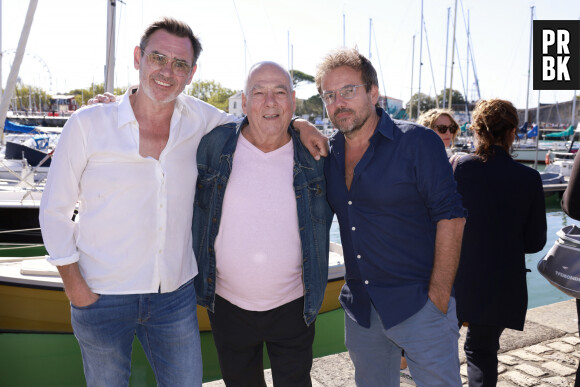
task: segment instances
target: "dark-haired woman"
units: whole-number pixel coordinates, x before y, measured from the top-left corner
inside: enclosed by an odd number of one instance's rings
[[[455,170],[455,177],[468,215],[463,238],[460,262],[455,282],[458,322],[468,324],[465,346],[469,386],[497,386],[497,354],[500,336],[505,328],[523,330],[528,301],[526,279],[525,254],[539,252],[546,244],[546,221],[544,195],[541,179],[538,172],[513,160],[509,153],[518,125],[517,111],[510,102],[498,99],[479,101],[473,113],[472,127],[477,144],[475,154],[464,156],[460,159]]]

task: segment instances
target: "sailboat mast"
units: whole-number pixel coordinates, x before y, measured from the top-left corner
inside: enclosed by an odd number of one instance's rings
[[[534,169],[537,169],[538,157],[538,151],[540,132],[540,108],[541,104],[540,99],[540,91],[542,90],[538,90],[538,104],[536,114],[536,124],[538,127],[538,132],[536,136],[535,147],[536,149],[534,161]]]
[[[3,57],[2,50],[2,5],[2,1],[0,0],[0,99],[1,101],[3,92],[2,75],[2,55]]]
[[[5,141],[3,134],[5,123],[5,121],[9,105],[16,84],[19,71],[25,51],[25,49],[30,32],[38,0],[30,0],[29,6],[22,31],[13,62],[7,81],[5,91],[0,102],[0,140],[4,145]]]
[[[106,52],[105,83],[104,88],[105,92],[114,93],[114,78],[115,56],[115,35],[116,13],[116,0],[107,0],[107,33]]]
[[[372,34],[372,18],[370,18],[369,21],[369,51],[368,58],[370,61],[371,57],[371,52]]]
[[[454,19],[453,31],[452,44],[451,68],[450,75],[450,84],[449,91],[448,104],[448,108],[451,109],[452,107],[452,96],[453,72],[454,62],[455,40],[456,27],[457,9],[457,0],[455,0]]]
[[[447,73],[447,69],[448,47],[449,27],[450,11],[450,7],[448,7],[447,10],[447,18],[446,39],[446,46],[445,57],[444,76],[443,95],[443,99],[442,106],[445,107],[446,105],[446,91]]]
[[[343,12],[343,47],[346,47],[345,36],[345,15]]]
[[[533,25],[533,20],[534,6],[531,6],[531,16],[530,29],[529,50],[529,54],[527,80],[526,106],[524,122],[528,122],[528,113],[529,95],[530,73],[531,62],[532,52],[532,47]]]
[[[469,111],[469,101],[468,97],[469,93],[469,71],[470,37],[470,14],[468,8],[467,29],[467,49],[466,72],[465,91],[464,89],[465,97],[465,109],[467,120],[470,121],[469,116],[470,118]],[[463,13],[463,6],[462,8],[462,15]]]
[[[418,90],[417,97],[418,95],[417,112],[417,117],[418,119],[420,115],[421,97],[421,83],[422,61],[422,52],[423,30],[423,0],[421,0],[421,15],[420,36],[420,42],[419,63],[419,69],[418,86]]]
[[[412,101],[413,93],[413,87],[414,67],[414,58],[415,50],[414,52],[415,46],[415,35],[413,35],[412,44],[412,56],[411,75],[411,85],[410,92],[409,111],[409,118],[411,115],[412,111],[412,107],[413,99]]]
[[[577,95],[576,97],[577,92],[575,89],[574,92],[572,107],[571,124],[572,125],[574,125],[576,117],[576,107]],[[578,129],[577,127],[576,129]]]

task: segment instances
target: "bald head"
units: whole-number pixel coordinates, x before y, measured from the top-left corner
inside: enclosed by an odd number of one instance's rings
[[[249,71],[244,93],[242,95],[242,108],[247,117],[249,124],[242,132],[249,141],[263,151],[267,152],[277,149],[287,143],[290,139],[288,128],[295,110],[295,93],[292,87],[292,83],[289,73],[281,66],[273,62],[261,62],[251,67]]]
[[[247,94],[251,88],[251,84],[252,76],[257,72],[262,69],[267,68],[276,69],[285,74],[287,81],[286,87],[288,87],[289,92],[293,92],[293,85],[291,77],[287,70],[283,67],[277,63],[270,61],[264,61],[256,63],[252,66],[248,72],[246,80],[244,89],[244,93]]]

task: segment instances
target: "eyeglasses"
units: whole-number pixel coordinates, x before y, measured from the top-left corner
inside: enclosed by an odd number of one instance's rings
[[[454,124],[452,124],[448,126],[446,125],[435,125],[434,127],[439,133],[444,134],[449,130],[450,133],[453,134],[458,130],[458,126]]]
[[[147,58],[147,63],[151,66],[160,69],[166,66],[170,59],[168,56],[156,52],[152,52],[148,53],[143,49],[140,50],[145,54]],[[194,68],[188,64],[183,60],[176,59],[172,59],[171,66],[172,70],[176,75],[181,76],[187,76],[191,71]]]
[[[325,104],[329,105],[333,104],[336,100],[336,94],[339,93],[342,98],[347,99],[351,99],[355,97],[357,88],[362,86],[366,86],[366,84],[362,84],[358,85],[348,85],[334,91],[326,91],[322,93],[322,98]]]

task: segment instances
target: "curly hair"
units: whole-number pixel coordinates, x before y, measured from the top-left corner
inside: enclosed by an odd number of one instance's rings
[[[435,108],[424,112],[419,116],[417,123],[421,125],[429,128],[434,130],[434,125],[437,120],[442,116],[448,117],[452,124],[455,124],[458,128],[459,126],[456,121],[452,115],[452,111],[448,109]],[[459,132],[455,132],[452,137],[454,139]]]
[[[497,145],[502,147],[509,152],[513,139],[510,135],[518,125],[518,118],[517,111],[511,102],[500,99],[492,99],[488,100],[481,100],[477,103],[473,113],[473,121],[471,127],[475,132],[478,138],[478,144],[476,148],[475,153],[484,161],[494,154],[492,146]]]
[[[378,76],[376,71],[371,62],[356,49],[358,48],[341,48],[329,53],[317,67],[315,81],[318,91],[322,96],[322,90],[321,85],[322,79],[326,73],[342,66],[346,66],[361,72],[363,82],[366,86],[366,92],[370,91],[373,85],[378,87]]]

